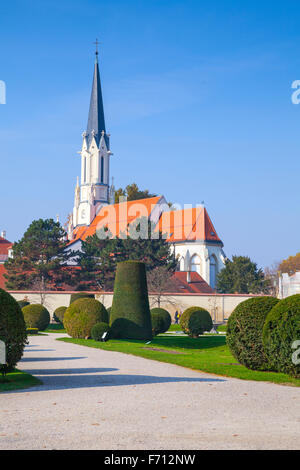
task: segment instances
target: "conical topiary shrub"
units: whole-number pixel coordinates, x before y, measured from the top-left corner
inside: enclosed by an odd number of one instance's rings
[[[145,265],[141,262],[135,261],[125,261],[117,264],[117,268],[115,280],[113,302],[110,314],[111,337],[115,338],[130,339],[139,339],[143,340],[152,338],[152,328],[148,296]]]

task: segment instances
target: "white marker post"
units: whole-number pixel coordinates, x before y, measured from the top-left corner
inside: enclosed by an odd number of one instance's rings
[[[0,365],[5,365],[6,363],[6,347],[4,342],[0,340]]]

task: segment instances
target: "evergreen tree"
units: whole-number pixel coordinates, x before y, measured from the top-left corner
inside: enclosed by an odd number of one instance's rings
[[[251,261],[250,257],[237,256],[233,256],[231,261],[227,259],[225,267],[218,275],[217,280],[217,290],[221,293],[235,293],[246,294],[265,293],[268,287],[268,283],[265,279],[262,269],[258,269],[257,264]]]
[[[6,287],[13,290],[32,289],[43,291],[49,289],[59,289],[64,284],[73,285],[72,271],[66,268],[67,261],[72,255],[67,251],[63,251],[67,243],[65,240],[65,232],[59,223],[51,219],[40,219],[32,222],[20,241],[13,244],[13,258],[9,258],[5,265],[7,272],[5,275],[6,281]]]

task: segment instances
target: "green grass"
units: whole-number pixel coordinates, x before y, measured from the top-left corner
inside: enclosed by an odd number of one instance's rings
[[[237,362],[231,354],[227,345],[225,335],[206,336],[202,336],[196,339],[191,338],[185,335],[159,335],[152,340],[151,344],[146,345],[144,341],[130,340],[111,340],[105,343],[99,342],[92,340],[65,338],[60,338],[59,340],[76,344],[102,349],[108,351],[113,351],[140,356],[145,358],[174,364],[192,369],[206,372],[222,376],[232,377],[247,380],[264,381],[282,384],[287,384],[296,386],[300,386],[300,379],[292,378],[285,374],[273,372],[253,371],[237,363]],[[153,350],[150,348],[156,348],[160,350]]]
[[[0,392],[16,390],[23,389],[31,387],[42,384],[40,380],[29,374],[21,371],[15,368],[12,372],[3,377],[0,374]]]
[[[172,324],[169,329],[168,331],[182,331],[182,330],[179,324]]]
[[[51,324],[43,331],[46,333],[66,333],[66,331],[63,326],[62,324]]]
[[[227,330],[227,324],[223,324],[223,325],[218,326],[217,330],[220,332],[226,332]]]

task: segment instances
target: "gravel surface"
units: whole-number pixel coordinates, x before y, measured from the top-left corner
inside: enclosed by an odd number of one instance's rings
[[[146,449],[164,450],[173,449],[300,449],[300,421],[299,388],[225,378],[197,372],[177,366],[114,352],[109,352],[56,341],[55,338],[66,335],[50,334],[46,336],[32,337],[19,367],[43,380],[43,385],[25,390],[0,394],[0,449],[105,449],[109,450]]]

